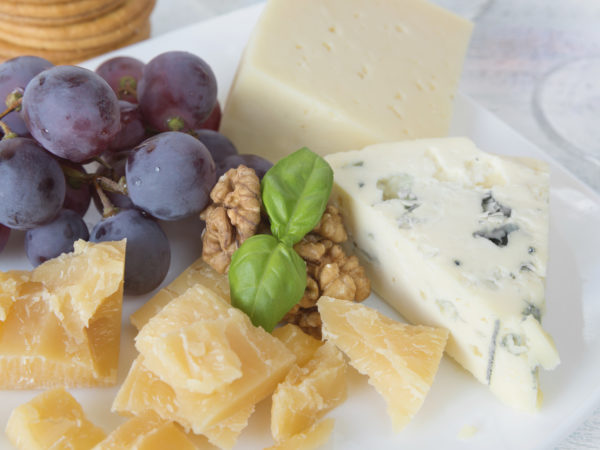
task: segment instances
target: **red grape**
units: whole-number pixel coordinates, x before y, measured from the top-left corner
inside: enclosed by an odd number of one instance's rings
[[[0,223],[14,229],[30,229],[52,220],[58,213],[64,201],[66,188],[64,175],[57,161],[50,156],[38,143],[31,139],[18,137],[0,140]]]
[[[51,62],[36,56],[21,56],[8,60],[0,64],[0,102],[2,105],[0,112],[7,106],[5,102],[10,94],[17,90],[22,94],[30,80],[39,73],[53,66]],[[19,111],[13,111],[2,119],[9,128],[13,132],[20,136],[27,136],[29,132],[23,120],[20,115]]]
[[[201,142],[188,134],[177,132],[165,132],[148,139],[130,153],[126,165],[127,188],[132,202],[138,207],[144,210],[154,217],[164,220],[176,220],[196,214],[203,210],[208,202],[210,192],[216,181],[214,162],[209,152]]]
[[[117,96],[118,99],[127,101],[133,103],[137,103],[137,85],[142,75],[144,67],[144,63],[134,58],[125,56],[121,56],[110,59],[104,62],[96,69],[96,73],[106,80]]]
[[[23,117],[32,136],[49,151],[60,157],[76,162],[84,162],[98,155],[107,148],[120,129],[120,117],[118,100],[110,87],[99,75],[86,69],[73,66],[56,66],[41,73],[34,77],[27,86],[23,97],[22,110]]]
[[[208,129],[218,131],[220,125],[222,114],[219,102],[217,101],[212,111],[206,121],[201,124],[200,129]]]
[[[217,86],[216,79],[209,65],[199,57],[190,53],[179,51],[171,51],[159,55],[153,59],[145,66],[142,78],[138,85],[138,99],[144,120],[153,128],[158,131],[187,131],[199,128],[207,119],[215,106],[217,97]]]
[[[150,218],[144,216],[141,212],[134,209],[129,209],[120,212],[113,216],[102,220],[93,228],[90,240],[94,242],[100,242],[127,239],[126,252],[124,289],[126,294],[135,295],[145,294],[158,286],[166,276],[170,263],[170,247],[166,235],[157,223]]]
[[[0,252],[2,252],[6,245],[8,241],[10,233],[10,229],[1,224],[0,225]]]
[[[146,136],[146,132],[138,105],[127,101],[119,100],[120,116],[120,130],[113,140],[111,142],[109,148],[111,151],[130,150],[143,141]]]
[[[274,164],[260,156],[252,154],[235,154],[227,157],[217,166],[217,177],[219,177],[232,168],[236,168],[242,164],[255,170],[258,177],[262,179],[264,175]]]
[[[25,238],[25,250],[29,261],[35,267],[48,260],[56,257],[63,253],[73,252],[73,243],[79,239],[89,240],[89,233],[87,227],[80,215],[73,211],[64,208],[53,221],[27,231]]]
[[[194,130],[193,135],[203,143],[209,151],[217,167],[221,164],[223,160],[229,156],[237,154],[238,152],[233,143],[225,136],[218,132],[207,129]]]

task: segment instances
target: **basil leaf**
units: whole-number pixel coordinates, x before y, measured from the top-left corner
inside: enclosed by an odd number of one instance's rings
[[[306,264],[293,248],[286,246],[270,235],[255,235],[245,241],[233,255],[229,271],[229,277],[232,305],[244,311],[250,318],[254,325],[263,327],[266,331],[270,332],[289,310],[302,298],[306,285]]]
[[[271,230],[274,236],[287,245],[292,246],[300,240],[317,225],[325,209],[331,192],[333,181],[333,171],[325,160],[307,148],[302,148],[277,162],[264,176],[261,185],[263,203],[268,214],[271,224]]]

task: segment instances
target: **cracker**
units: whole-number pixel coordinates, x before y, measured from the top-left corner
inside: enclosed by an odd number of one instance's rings
[[[9,22],[17,26],[54,27],[62,26],[80,22],[86,22],[103,15],[121,6],[126,0],[113,0],[112,2],[104,4],[103,6],[95,9],[91,9],[79,14],[71,16],[41,17],[11,16],[13,15],[4,14],[0,12],[0,19],[5,22]]]
[[[0,13],[16,20],[36,18],[47,19],[80,16],[92,11],[102,9],[106,11],[123,2],[122,0],[79,0],[55,4],[30,4],[19,1],[4,0],[0,2]]]
[[[117,28],[124,26],[134,18],[145,13],[149,8],[153,8],[155,0],[126,0],[121,7],[113,10],[92,21],[83,22],[65,25],[60,27],[44,27],[29,25],[24,25],[4,20],[0,14],[0,28],[3,32],[32,39],[34,38],[46,40],[57,40],[80,39],[110,32]]]
[[[93,23],[88,24],[89,33],[85,36],[80,38],[68,37],[60,39],[42,38],[31,36],[23,36],[8,32],[0,28],[0,40],[20,46],[49,50],[56,50],[61,51],[78,49],[76,50],[92,49],[100,47],[110,47],[122,41],[131,35],[139,29],[147,22],[154,7],[154,0],[146,1],[147,4],[146,9],[132,16],[125,22],[115,24],[110,31],[98,34],[94,32],[95,28]],[[144,3],[137,0],[132,0],[135,2]]]
[[[5,42],[0,40],[0,61],[2,61],[23,55],[33,55],[45,58],[57,65],[60,64],[73,64],[125,46],[131,45],[142,40],[147,39],[150,35],[150,24],[149,21],[138,30],[131,36],[121,42],[109,47],[100,47],[95,49],[73,50],[69,51],[43,50],[20,46]]]

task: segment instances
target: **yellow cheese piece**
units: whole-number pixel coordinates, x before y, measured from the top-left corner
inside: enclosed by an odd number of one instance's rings
[[[136,339],[136,344],[141,353],[120,390],[113,406],[116,411],[137,414],[152,408],[165,420],[175,420],[195,433],[202,434],[219,423],[241,410],[246,410],[273,392],[276,386],[285,376],[296,359],[294,355],[279,341],[261,328],[254,327],[244,313],[232,307],[209,289],[196,284],[180,297],[173,300],[146,324]],[[157,344],[163,337],[196,323],[203,324],[210,323],[213,330],[218,329],[224,334],[227,344],[240,361],[242,375],[228,384],[210,393],[193,392],[180,386],[171,386],[168,381],[176,378],[172,371],[178,369],[155,363],[151,366],[161,369],[155,373],[143,362],[149,356],[156,360],[163,359],[152,352],[161,350]],[[188,359],[194,354],[193,350],[187,354]]]
[[[66,449],[89,449],[104,439],[106,435],[104,431],[91,423],[86,417],[80,404],[66,391],[62,388],[57,388],[38,395],[30,401],[16,408],[11,414],[6,427],[6,433],[12,444],[19,449],[25,450]]]
[[[126,415],[134,414],[139,415],[148,414],[148,412],[155,413],[165,420],[177,422],[188,430],[192,429],[190,421],[179,412],[180,405],[172,388],[161,380],[144,366],[142,355],[134,361],[127,377],[113,404],[113,410]],[[248,425],[248,420],[254,409],[254,405],[248,405],[211,427],[206,428],[202,434],[208,438],[211,443],[221,448],[232,448],[241,432]],[[196,443],[197,437],[188,431],[188,437]]]
[[[279,339],[296,357],[296,364],[299,366],[304,366],[312,357],[317,350],[322,344],[324,343],[303,332],[301,328],[293,324],[287,324],[273,330],[272,335]]]
[[[173,388],[180,388],[195,392],[209,394],[241,377],[241,361],[232,349],[225,335],[222,322],[210,322],[219,319],[228,319],[230,306],[212,291],[197,283],[178,297],[175,306],[169,304],[160,312],[149,320],[136,337],[136,347],[144,357],[145,366]]]
[[[272,398],[271,421],[271,430],[274,438],[279,442],[289,438],[308,428],[321,418],[329,411],[343,402],[347,398],[346,364],[343,354],[331,343],[327,342],[316,350],[313,357],[303,366],[295,365],[290,371],[283,382],[279,384]]]
[[[322,329],[324,338],[332,342],[350,358],[350,362],[360,373],[368,375],[369,381],[385,399],[394,429],[398,431],[412,419],[422,404],[431,386],[445,347],[448,336],[447,329],[409,325],[397,322],[364,305],[324,296],[320,298],[317,304],[323,323]]]
[[[452,112],[452,104],[472,28],[471,23],[431,3],[421,0],[391,0],[374,2],[370,0],[269,0],[246,48],[224,110],[220,131],[231,139],[241,153],[255,153],[274,161],[305,145],[321,155],[383,142],[447,135]]]
[[[224,387],[242,376],[240,360],[229,344],[222,321],[212,322],[207,321],[189,325],[162,336],[154,345],[152,351],[145,352],[145,365],[156,374],[166,374],[162,379],[174,387],[180,387],[189,391],[209,394],[220,388]]]
[[[168,303],[182,294],[188,289],[196,284],[200,284],[213,290],[224,299],[229,302],[229,282],[227,274],[221,274],[217,272],[200,258],[199,258],[173,281],[167,286],[162,289],[152,298],[134,313],[130,317],[131,323],[139,330],[146,324],[148,320],[161,310]],[[0,306],[2,301],[0,296]]]
[[[269,447],[264,450],[311,450],[319,448],[325,444],[326,444],[329,439],[334,426],[334,419],[329,418],[315,424],[309,428],[273,446]]]
[[[96,450],[119,450],[123,449],[134,450],[162,450],[170,448],[180,450],[196,450],[196,447],[183,431],[172,422],[168,422],[161,419],[154,413],[150,412],[142,416],[132,418],[120,426],[101,442],[93,448]]]
[[[157,414],[164,420],[177,422],[189,432],[193,427],[191,418],[184,415],[181,410],[181,404],[175,391],[144,366],[143,356],[138,356],[132,365],[130,371],[116,397],[113,403],[112,410],[124,415],[141,415],[151,411]],[[201,433],[207,437],[210,442],[222,448],[232,448],[242,430],[247,426],[248,419],[254,410],[254,404],[248,404],[229,416],[211,426],[206,427]]]
[[[249,418],[255,409],[255,405],[249,405],[237,411],[237,412],[206,430],[205,429],[204,435],[208,438],[209,442],[222,449],[229,449],[233,448],[240,434],[247,425]]]
[[[0,323],[0,388],[7,389],[67,386],[94,386],[111,385],[116,382],[120,338],[125,242],[92,243],[77,241],[73,252],[45,262],[31,272],[9,272],[0,274],[0,316],[5,317]]]

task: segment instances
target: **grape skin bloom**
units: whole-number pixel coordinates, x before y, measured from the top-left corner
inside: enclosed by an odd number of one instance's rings
[[[0,101],[5,102],[8,95],[12,93],[16,90],[21,90],[22,94],[30,80],[39,73],[53,66],[51,62],[43,58],[35,56],[20,56],[6,61],[0,65]],[[12,132],[20,136],[27,136],[29,132],[23,120],[20,115],[19,111],[12,111],[2,119]]]
[[[165,132],[148,139],[129,154],[126,166],[126,176],[128,192],[132,202],[139,208],[144,210],[154,217],[163,220],[177,220],[197,214],[204,209],[209,200],[209,195],[216,181],[216,173],[215,164],[207,148],[197,139],[187,134],[179,132]]]
[[[63,253],[68,253],[73,251],[75,241],[79,239],[89,240],[89,232],[86,225],[80,215],[74,211],[67,209],[62,209],[54,220],[46,224],[27,231],[25,238],[25,249],[27,257],[31,264],[35,267],[48,260],[56,257]]]
[[[15,229],[30,229],[52,220],[58,213],[64,201],[66,189],[65,177],[57,161],[32,139],[17,137],[0,141],[0,223]]]
[[[142,295],[156,288],[164,279],[168,271],[170,263],[170,248],[168,240],[164,232],[154,220],[143,216],[141,212],[133,209],[119,211],[120,212],[99,222],[93,229],[90,238],[92,242],[116,241],[127,238],[124,283],[124,292],[129,295]]]
[[[22,115],[32,136],[50,152],[60,157],[76,162],[85,162],[98,155],[107,148],[120,129],[120,112],[117,97],[106,81],[94,72],[76,66],[56,66],[39,74],[30,81],[25,90],[22,103]]]
[[[209,117],[217,102],[217,81],[209,65],[199,57],[190,53],[181,51],[172,51],[160,54],[153,59],[145,66],[143,75],[138,85],[138,98],[142,114],[147,124],[158,131],[187,131],[200,128]]]
[[[139,81],[142,76],[145,64],[136,58],[125,56],[120,56],[108,60],[104,62],[96,69],[96,73],[106,80],[120,100],[124,100],[133,103],[137,103],[137,95],[133,92],[125,92],[128,88],[136,89]]]

